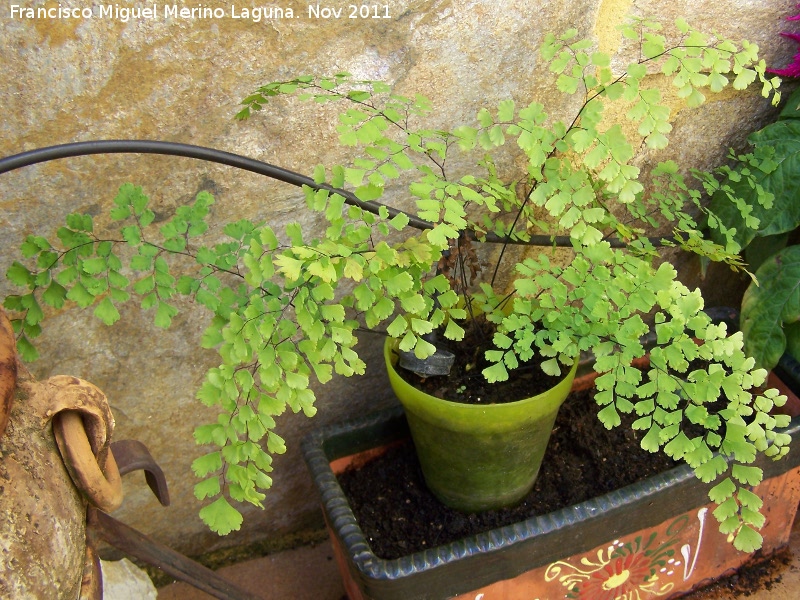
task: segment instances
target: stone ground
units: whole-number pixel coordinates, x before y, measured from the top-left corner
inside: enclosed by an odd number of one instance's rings
[[[245,588],[258,594],[265,600],[344,600],[344,593],[329,542],[313,545],[239,563],[219,570],[220,574]],[[796,519],[790,541],[789,563],[779,567],[762,581],[756,589],[738,593],[731,592],[718,586],[708,590],[701,590],[683,598],[687,600],[737,600],[744,597],[750,600],[794,600],[800,596],[800,519]],[[183,583],[174,583],[159,589],[158,600],[214,600],[210,596]]]

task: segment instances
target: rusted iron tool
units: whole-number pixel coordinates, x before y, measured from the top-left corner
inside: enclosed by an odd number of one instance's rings
[[[95,546],[100,539],[129,556],[156,567],[178,580],[182,581],[221,600],[258,600],[257,596],[237,586],[201,564],[162,544],[94,507],[89,507],[87,514],[87,532],[90,545]],[[162,470],[152,457],[144,444],[134,440],[124,440],[111,443],[111,451],[115,458],[119,471],[122,475],[138,470],[143,470],[148,484],[156,497],[162,505],[166,506],[170,503],[166,480]]]

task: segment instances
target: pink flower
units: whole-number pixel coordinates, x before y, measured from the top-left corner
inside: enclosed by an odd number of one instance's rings
[[[767,69],[767,72],[780,76],[787,77],[800,77],[800,51],[794,55],[793,60],[788,66],[782,69]],[[783,32],[781,35],[791,39],[800,45],[800,34]],[[800,21],[800,14],[788,17],[785,20],[792,21]],[[796,5],[800,8],[800,4]]]
[[[767,72],[780,76],[787,77],[800,77],[800,51],[794,55],[793,62],[783,69],[767,69]],[[792,33],[781,33],[782,36],[793,40],[800,45],[800,34]],[[800,14],[791,18],[795,20],[800,20]]]

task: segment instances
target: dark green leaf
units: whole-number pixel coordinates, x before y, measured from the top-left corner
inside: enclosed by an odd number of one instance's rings
[[[110,241],[102,241],[97,244],[96,251],[96,255],[103,257],[109,257],[113,249],[113,243]]]
[[[23,243],[20,248],[22,255],[26,258],[30,258],[37,255],[41,250],[37,244],[33,240],[33,236],[29,236]]]
[[[54,280],[45,291],[42,296],[43,301],[48,305],[53,307],[59,309],[63,306],[67,295],[67,290]]]
[[[776,365],[786,346],[786,339],[783,329],[784,325],[794,323],[800,320],[800,246],[791,246],[774,256],[762,265],[756,273],[758,284],[752,283],[744,294],[741,310],[741,328],[745,338],[745,352],[754,358],[758,367],[770,369]]]
[[[16,295],[7,295],[3,302],[3,306],[7,309],[11,311],[20,311],[24,310],[24,306],[22,302],[22,296]]]
[[[36,325],[41,322],[44,317],[44,314],[34,295],[30,293],[29,297],[30,299],[25,317],[25,323],[28,325]]]
[[[23,336],[17,340],[17,349],[23,361],[28,362],[32,362],[38,359],[39,353],[27,337]]]
[[[34,283],[34,277],[30,271],[20,263],[16,261],[14,261],[7,271],[6,276],[11,282],[18,286],[32,288]]]
[[[800,323],[794,323],[784,327],[784,333],[786,336],[787,343],[786,350],[791,356],[797,360],[800,360]]]
[[[776,167],[769,174],[759,170],[755,174],[755,181],[763,187],[765,191],[774,194],[774,202],[772,208],[766,208],[757,202],[755,192],[744,178],[739,182],[728,182],[736,194],[744,199],[753,209],[753,215],[761,221],[757,230],[749,229],[742,219],[739,208],[729,201],[721,191],[713,195],[709,208],[714,214],[719,216],[728,227],[735,227],[737,231],[736,239],[743,248],[756,236],[774,235],[794,230],[800,223],[800,203],[796,201],[796,192],[800,187],[800,119],[789,119],[771,124],[750,136],[749,141],[757,148],[768,148],[774,150],[772,158]],[[722,241],[718,234],[712,230],[712,235],[716,242]]]
[[[795,119],[800,118],[800,89],[796,89],[790,96],[779,116],[780,119]]]
[[[66,223],[69,228],[76,231],[82,231],[91,232],[93,228],[91,215],[80,214],[78,213],[73,213],[66,216]]]
[[[746,248],[745,255],[749,271],[754,272],[770,257],[786,247],[789,237],[788,231],[787,233],[754,238]]]
[[[53,267],[58,260],[58,255],[56,252],[48,251],[42,251],[39,256],[37,260],[37,267],[41,269],[49,269]]]

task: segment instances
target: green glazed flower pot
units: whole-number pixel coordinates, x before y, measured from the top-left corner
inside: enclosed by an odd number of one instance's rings
[[[558,410],[568,395],[578,365],[577,361],[567,375],[554,387],[542,394],[516,402],[488,405],[466,404],[444,400],[426,394],[405,381],[393,367],[397,360],[396,340],[389,339],[383,348],[391,386],[403,406],[426,483],[432,492],[446,505],[465,512],[475,512],[511,506],[521,500],[530,490],[535,482]]]

